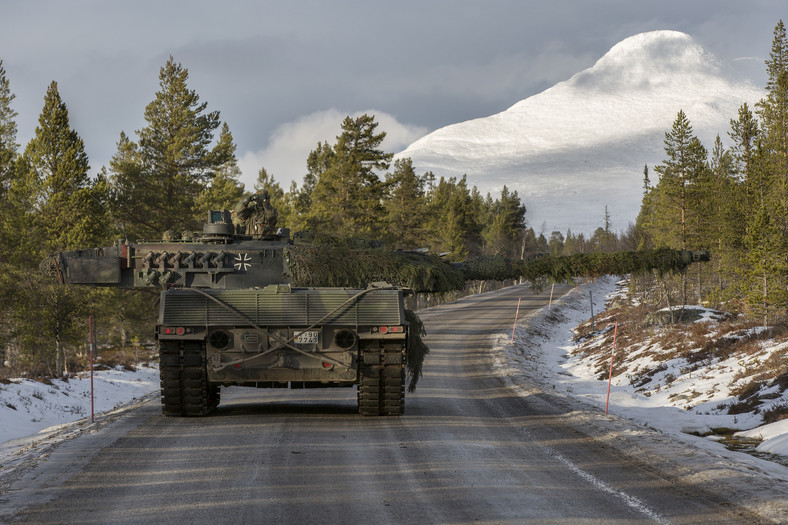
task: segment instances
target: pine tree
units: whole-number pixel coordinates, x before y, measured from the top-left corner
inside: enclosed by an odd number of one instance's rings
[[[613,252],[616,248],[616,236],[612,229],[612,220],[607,205],[605,207],[602,224],[602,226],[596,228],[592,236],[589,240],[591,251],[598,252]]]
[[[663,163],[655,167],[655,171],[660,174],[660,185],[663,198],[661,207],[668,205],[672,208],[669,215],[663,211],[657,215],[663,220],[661,227],[662,241],[669,247],[681,249],[686,249],[687,243],[688,184],[692,175],[690,171],[692,162],[691,157],[691,150],[694,137],[692,127],[684,112],[680,110],[670,132],[666,133],[664,143],[667,157]],[[674,221],[672,216],[677,217],[678,231],[671,225]]]
[[[206,186],[220,169],[232,160],[234,145],[223,141],[210,150],[213,134],[220,123],[218,111],[206,112],[207,103],[200,102],[199,95],[187,85],[188,71],[171,57],[159,72],[160,89],[143,113],[148,126],[138,131],[139,143],[134,143],[122,132],[118,149],[110,164],[112,175],[113,202],[119,222],[124,223],[131,237],[157,238],[168,229],[195,229],[201,226],[195,218],[193,205]]]
[[[386,233],[391,247],[397,249],[413,249],[421,246],[424,242],[424,231],[426,227],[424,223],[426,210],[424,188],[424,182],[416,175],[411,158],[395,160],[393,172],[387,174],[386,181],[388,192],[384,205],[386,216]]]
[[[705,224],[705,213],[704,194],[709,191],[708,183],[707,151],[693,133],[692,128],[684,112],[680,111],[674,123],[671,131],[665,134],[665,144],[666,160],[654,169],[660,174],[659,184],[644,198],[644,206],[648,205],[649,210],[648,215],[643,217],[655,245],[683,249],[702,247]]]
[[[209,210],[233,210],[244,194],[244,184],[240,182],[241,171],[237,164],[235,153],[236,148],[227,123],[223,123],[217,144],[212,154],[228,159],[217,167],[207,187],[204,188],[195,201],[194,210],[198,221],[204,220]]]
[[[363,115],[356,118],[346,117],[342,124],[342,132],[333,148],[333,154],[327,159],[328,167],[319,175],[311,196],[311,205],[307,213],[309,227],[317,230],[364,237],[374,237],[380,233],[383,215],[382,202],[385,195],[385,187],[376,173],[388,169],[393,155],[381,151],[380,145],[385,137],[385,132],[376,133],[377,124],[373,116]]]
[[[763,167],[762,155],[765,151],[761,146],[762,138],[759,128],[758,122],[746,103],[738,109],[738,118],[730,121],[731,130],[728,134],[734,142],[731,151],[733,163],[732,168],[737,179],[741,182],[743,193],[740,198],[730,203],[739,207],[735,212],[744,219],[740,224],[747,224],[747,218],[752,212],[760,207],[769,192],[768,176]]]
[[[738,120],[730,120],[731,131],[728,134],[735,143],[731,149],[734,162],[734,166],[738,175],[746,181],[750,176],[750,170],[755,149],[760,132],[757,120],[745,102],[738,110]]]
[[[261,192],[263,191],[268,192],[272,206],[279,208],[282,204],[284,199],[284,192],[279,184],[275,179],[274,175],[269,173],[264,167],[261,167],[258,173],[257,179],[254,187],[256,191]]]
[[[768,325],[769,318],[780,308],[784,306],[786,299],[786,291],[783,285],[786,273],[785,253],[787,248],[784,238],[780,233],[778,225],[766,204],[761,204],[757,211],[752,217],[745,240],[746,251],[745,260],[748,266],[748,271],[745,275],[745,281],[747,285],[747,297],[751,314],[762,317],[764,326]]]
[[[323,173],[327,171],[334,158],[334,148],[325,140],[317,144],[316,148],[309,153],[307,159],[307,172],[304,177],[302,186],[299,188],[295,181],[291,182],[290,188],[284,196],[285,206],[288,215],[286,225],[294,231],[301,231],[309,229],[315,229],[318,219],[311,214],[312,204],[312,194],[319,179]]]
[[[271,205],[278,211],[278,218],[277,225],[280,227],[292,228],[296,221],[295,216],[294,203],[290,193],[286,194],[276,180],[273,174],[269,174],[265,168],[261,167],[258,173],[257,179],[254,187],[256,192],[268,192]]]
[[[757,107],[761,122],[764,138],[763,145],[770,151],[770,168],[771,178],[774,182],[774,201],[781,211],[778,221],[781,225],[784,235],[788,235],[788,41],[784,24],[781,19],[774,30],[774,36],[770,57],[766,62],[768,78],[766,88],[767,96],[758,103]]]
[[[70,126],[68,111],[59,94],[56,82],[52,82],[47,90],[35,135],[25,149],[16,170],[18,175],[10,189],[17,202],[24,203],[25,207],[17,216],[23,217],[27,228],[19,231],[18,244],[25,248],[18,253],[17,261],[26,265],[36,264],[51,251],[106,244],[110,240],[107,225],[106,206],[107,182],[100,174],[94,182],[88,178],[89,165],[82,140]],[[33,318],[21,317],[16,318],[17,337],[21,340],[33,337],[34,347],[48,343],[48,348],[54,347],[54,373],[58,374],[67,369],[66,351],[69,343],[73,344],[76,326],[80,323],[90,292],[59,286],[40,275],[24,277],[30,270],[15,267],[8,272],[19,284],[11,293],[21,306],[33,308],[37,314]],[[42,356],[49,357],[45,344]]]
[[[11,174],[19,145],[16,143],[17,127],[15,120],[17,113],[12,109],[11,104],[15,96],[10,90],[10,83],[6,76],[6,72],[3,66],[2,60],[0,60],[0,200],[4,196],[10,182]]]
[[[19,146],[16,142],[17,134],[16,113],[10,105],[16,96],[10,91],[10,83],[0,59],[0,272],[5,274],[4,262],[8,260],[10,252],[18,250],[10,240],[15,236],[13,228],[17,223],[14,219],[14,212],[17,208],[17,204],[10,201],[8,193],[11,182],[14,177],[14,172]],[[0,349],[5,349],[12,341],[13,327],[9,321],[15,309],[12,301],[4,300],[3,296],[6,291],[0,288],[0,314],[7,321],[0,325]],[[12,280],[8,285],[12,290],[15,285]],[[5,284],[0,279],[0,287]]]
[[[10,83],[6,76],[2,61],[0,59],[0,260],[7,258],[9,252],[12,248],[10,240],[11,231],[9,229],[13,221],[11,215],[16,206],[8,199],[8,193],[11,182],[14,177],[14,170],[19,146],[16,142],[17,126],[15,119],[17,114],[10,105],[16,96],[10,91]]]
[[[550,235],[548,242],[548,247],[550,255],[557,256],[561,255],[564,249],[565,245],[565,239],[563,235],[560,231],[553,231]]]
[[[526,207],[522,205],[517,192],[510,193],[508,188],[504,185],[499,199],[489,205],[488,218],[482,235],[485,239],[486,253],[491,254],[517,258],[522,250],[522,237],[525,226],[525,219]],[[563,237],[560,244],[563,246]]]
[[[58,92],[57,83],[53,81],[47,90],[43,107],[33,139],[29,142],[22,156],[25,170],[16,189],[18,197],[30,204],[28,211],[30,223],[35,225],[41,236],[43,249],[47,252],[101,244],[111,239],[112,233],[107,227],[106,204],[107,182],[100,174],[94,182],[88,176],[89,164],[82,139],[70,126],[68,111]]]
[[[76,347],[84,341],[86,319],[91,307],[91,290],[79,287],[68,287],[56,283],[51,279],[28,267],[8,266],[0,275],[0,300],[15,305],[8,312],[4,322],[10,330],[10,336],[14,346],[19,349],[17,359],[32,373],[57,377],[68,370],[69,355],[74,355]]]
[[[712,189],[709,196],[708,209],[711,216],[710,220],[711,230],[709,234],[714,241],[712,256],[717,276],[717,287],[720,292],[728,286],[730,277],[737,264],[743,238],[743,232],[740,226],[746,219],[743,212],[742,202],[744,198],[742,190],[744,186],[736,177],[736,165],[732,151],[725,150],[718,134],[716,138],[710,161],[710,170]]]
[[[646,195],[638,222],[638,229],[642,228],[647,240],[656,246],[683,249],[704,247],[706,240],[704,233],[708,228],[706,211],[708,204],[706,199],[711,187],[707,159],[707,151],[693,133],[692,127],[684,111],[679,112],[671,130],[665,134],[665,147],[666,159],[654,169],[661,175],[658,184]],[[687,298],[687,284],[686,275],[682,273],[681,291],[684,304]]]
[[[433,234],[429,247],[436,253],[447,253],[450,260],[461,261],[468,257],[470,253],[469,240],[481,232],[482,226],[477,215],[474,210],[474,202],[467,185],[467,177],[463,176],[459,181],[453,177],[446,179],[441,177],[434,189],[428,196],[427,202],[429,231]]]

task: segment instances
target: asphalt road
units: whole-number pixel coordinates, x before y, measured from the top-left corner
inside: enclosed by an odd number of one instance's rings
[[[648,463],[633,459],[567,421],[572,408],[525,384],[526,395],[514,392],[491,367],[490,336],[510,330],[518,298],[522,296],[521,315],[546,304],[547,294],[535,296],[521,286],[425,311],[423,315],[431,350],[417,392],[407,395],[405,416],[389,418],[365,418],[356,414],[355,390],[257,390],[236,388],[223,392],[222,403],[214,415],[202,419],[162,417],[155,401],[127,416],[116,436],[94,446],[70,478],[44,488],[33,481],[15,489],[41,495],[41,502],[19,512],[13,520],[28,523],[132,524],[311,523],[409,524],[414,523],[755,523],[759,520],[702,487],[682,484]],[[79,456],[81,437],[51,454],[50,463]]]

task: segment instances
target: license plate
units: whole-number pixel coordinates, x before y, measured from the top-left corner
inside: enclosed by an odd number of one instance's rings
[[[314,344],[318,343],[319,331],[305,331],[297,334],[295,339],[295,343],[300,344]]]

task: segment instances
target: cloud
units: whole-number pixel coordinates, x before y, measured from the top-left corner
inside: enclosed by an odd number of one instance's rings
[[[270,135],[267,147],[258,151],[247,151],[239,158],[238,165],[242,172],[241,179],[247,190],[252,190],[261,167],[271,174],[284,190],[288,190],[292,180],[300,185],[306,172],[306,160],[309,152],[313,150],[319,142],[327,142],[332,145],[336,142],[336,136],[341,133],[341,123],[348,114],[333,108],[316,112],[278,126]],[[410,144],[427,133],[426,128],[401,123],[393,116],[384,112],[368,110],[352,113],[350,117],[356,117],[364,114],[373,115],[379,124],[377,131],[386,131],[386,137],[381,147],[386,152],[398,152],[404,149]]]

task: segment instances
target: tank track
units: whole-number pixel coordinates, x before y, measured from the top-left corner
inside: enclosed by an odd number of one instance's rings
[[[405,371],[405,349],[403,345],[383,345],[362,348],[358,390],[358,406],[360,414],[366,416],[396,416],[404,414]]]
[[[159,341],[160,365],[160,377],[162,412],[166,416],[206,416],[218,406],[220,398],[219,385],[210,385],[207,378],[205,349],[203,341]]]

